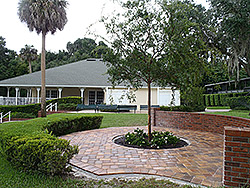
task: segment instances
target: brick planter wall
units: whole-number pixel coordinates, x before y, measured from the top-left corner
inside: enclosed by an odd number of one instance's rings
[[[250,185],[250,128],[225,127],[225,140],[224,145],[225,143],[224,149],[225,147],[224,156],[224,185],[227,187],[242,187],[246,185]]]
[[[224,143],[224,182],[225,187],[238,187],[248,185],[250,185],[250,119],[235,117],[219,115],[205,114],[198,113],[178,112],[173,112],[161,111],[156,108],[152,110],[152,123],[154,126],[169,127],[169,128],[186,129],[200,131],[205,131],[215,133],[224,134],[225,138]]]

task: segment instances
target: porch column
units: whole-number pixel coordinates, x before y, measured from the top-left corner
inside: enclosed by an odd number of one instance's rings
[[[10,87],[7,87],[7,97],[10,97]]]
[[[63,89],[62,88],[58,88],[59,94],[59,98],[63,97],[62,96],[62,91]]]
[[[160,89],[161,88],[157,87],[157,105],[160,105]]]
[[[15,95],[16,99],[16,106],[18,104],[18,100],[19,88],[16,87],[15,89],[16,91],[16,97]]]
[[[37,90],[37,103],[40,103],[40,88],[36,88]]]
[[[29,89],[26,89],[26,97],[29,98],[30,97],[29,93]]]
[[[84,104],[84,91],[85,89],[84,88],[80,88],[81,94],[82,104]]]
[[[108,106],[109,104],[109,90],[107,86],[105,89],[105,101]]]

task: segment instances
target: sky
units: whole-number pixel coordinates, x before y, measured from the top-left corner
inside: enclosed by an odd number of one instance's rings
[[[90,25],[93,25],[90,30],[93,32],[97,31],[99,35],[105,36],[105,30],[103,26],[97,23],[101,16],[103,15],[107,16],[112,14],[113,11],[119,9],[118,5],[113,2],[113,0],[68,0],[67,15],[68,21],[63,30],[61,31],[58,30],[54,35],[47,34],[46,39],[46,51],[57,52],[60,50],[66,50],[66,46],[69,41],[73,43],[76,39],[86,37],[96,39],[94,35],[89,35],[88,33]],[[17,9],[19,0],[0,0],[0,35],[5,39],[7,48],[13,50],[17,52],[26,45],[33,45],[40,53],[42,40],[41,34],[39,35],[34,31],[30,32],[26,24],[21,22],[17,14]],[[210,6],[205,0],[194,0],[195,3],[201,4],[207,8]]]

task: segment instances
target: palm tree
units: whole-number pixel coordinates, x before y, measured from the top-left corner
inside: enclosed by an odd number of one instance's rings
[[[18,7],[18,14],[21,21],[26,23],[30,31],[36,30],[37,34],[42,33],[42,43],[41,66],[41,116],[46,117],[46,102],[45,73],[45,38],[47,33],[50,32],[53,34],[55,33],[57,29],[62,30],[67,22],[66,9],[68,4],[66,0],[20,0]]]
[[[32,69],[31,62],[36,60],[37,58],[37,49],[35,49],[33,45],[29,46],[30,45],[25,45],[25,47],[20,50],[20,55],[19,55],[23,61],[28,62],[29,66],[29,73],[32,73]]]

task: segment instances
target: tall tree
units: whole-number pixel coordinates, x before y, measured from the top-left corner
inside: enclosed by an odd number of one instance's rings
[[[32,73],[32,67],[31,62],[36,60],[37,58],[37,49],[35,49],[33,45],[29,46],[31,45],[25,45],[25,47],[20,50],[20,54],[19,54],[22,60],[28,62],[29,68],[29,73]]]
[[[224,55],[224,59],[228,60],[228,66],[231,74],[236,72],[237,76],[236,77],[239,81],[239,73],[241,66],[245,69],[249,77],[250,75],[250,52],[249,54],[250,44],[250,0],[209,0],[211,3],[212,11],[217,22],[218,30],[215,40],[216,45]]]
[[[45,74],[46,64],[45,61],[45,41],[46,35],[49,31],[53,34],[58,30],[56,29],[62,30],[67,22],[66,9],[68,3],[64,0],[42,0],[44,1],[38,0],[20,0],[18,8],[18,14],[21,21],[26,23],[30,31],[36,30],[37,34],[42,33],[42,43],[41,66],[41,116],[46,118],[46,97]]]
[[[117,15],[111,19],[105,18],[102,19],[107,31],[111,36],[111,40],[112,49],[103,57],[108,67],[108,74],[113,85],[124,84],[128,87],[139,88],[146,84],[148,91],[148,133],[149,141],[151,138],[151,86],[155,84],[160,84],[163,86],[172,85],[176,82],[172,75],[176,76],[175,78],[180,80],[182,74],[172,74],[176,71],[168,68],[172,64],[172,68],[184,69],[187,67],[185,63],[195,63],[196,68],[192,68],[198,70],[203,61],[202,56],[196,55],[204,49],[204,42],[200,38],[199,28],[195,28],[196,24],[190,21],[187,15],[183,14],[183,9],[191,8],[180,2],[164,1],[134,0],[122,3],[122,7],[125,9],[125,13],[121,15]],[[179,66],[174,66],[176,62]],[[189,61],[183,61],[187,59]]]

